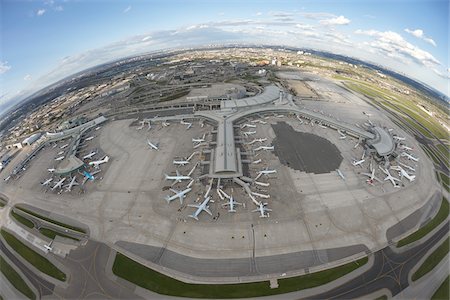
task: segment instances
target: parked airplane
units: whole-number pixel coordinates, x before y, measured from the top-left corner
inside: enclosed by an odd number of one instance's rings
[[[363,111],[363,114],[369,117],[373,115],[369,113]]]
[[[185,159],[183,160],[173,160],[173,164],[175,165],[179,165],[183,166],[188,164],[189,162],[189,161]]]
[[[97,151],[93,150],[95,151],[92,151],[88,154],[84,156],[83,155],[83,159],[90,159],[95,155],[97,154]]]
[[[237,205],[243,205],[243,204],[238,202],[234,200],[233,196],[230,196],[228,203],[222,204],[222,207],[224,207],[228,206],[229,207],[228,212],[236,212],[235,207]]]
[[[85,141],[89,141],[95,138],[93,137],[95,136],[91,136],[86,138],[85,137]]]
[[[415,172],[415,168],[412,167],[407,165],[400,162],[398,162],[400,165],[408,169],[413,172]]]
[[[266,169],[259,171],[257,177],[254,179],[257,180],[263,175],[265,175],[268,176],[266,175],[277,173],[277,171],[275,170],[269,170],[268,167]]]
[[[151,150],[159,150],[159,143],[154,143],[156,144],[152,143],[148,138],[147,140],[148,146],[149,146]]]
[[[62,189],[62,185],[66,179],[66,177],[63,178],[56,183],[51,189],[52,190],[56,190],[54,189],[58,188]]]
[[[85,177],[83,180],[81,185],[84,186],[85,183],[89,180],[93,181],[96,178],[93,176],[97,174],[102,171],[99,169],[96,170],[90,173],[86,171],[83,172],[83,174]]]
[[[44,248],[49,251],[52,251],[52,245],[54,240],[51,240],[49,244],[48,245],[44,245]]]
[[[61,155],[64,154],[65,151],[61,151],[57,153],[57,155]]]
[[[200,143],[196,144],[193,148],[196,149],[202,146],[205,146],[209,144],[205,142]]]
[[[398,141],[402,141],[406,139],[405,137],[402,137],[394,135],[393,138]]]
[[[241,126],[241,129],[243,129],[247,127],[248,128],[256,128],[256,125],[252,124],[246,124],[248,123],[244,124]]]
[[[273,211],[265,206],[269,203],[265,203],[259,202],[259,207],[251,212],[258,212],[260,213],[260,217],[265,218],[265,217],[269,217],[269,214],[267,212]]]
[[[414,149],[405,145],[402,144],[398,147],[403,150],[411,151]]]
[[[189,204],[186,206],[197,208],[197,210],[191,215],[188,216],[198,221],[198,215],[203,211],[207,212],[208,214],[212,216],[212,214],[209,208],[208,204],[210,200],[210,199],[209,195],[200,205],[190,204]]]
[[[274,146],[262,146],[255,148],[254,151],[259,151],[261,150],[270,151],[274,150]]]
[[[61,146],[60,149],[62,149],[66,148],[69,144],[65,144]]]
[[[252,195],[266,199],[270,198],[270,195],[266,194],[263,194],[255,192],[251,192]]]
[[[267,141],[267,138],[257,138],[259,139],[254,139],[254,140],[246,144],[251,145],[257,142],[261,143]]]
[[[252,182],[257,185],[266,187],[270,186],[270,183],[267,183],[256,181],[256,180]]]
[[[384,181],[389,180],[395,188],[400,188],[399,184],[396,183],[402,181],[397,178],[393,177],[387,169],[383,169],[382,167],[379,167],[381,171],[387,175],[387,176],[384,180]]]
[[[189,188],[188,188],[182,191],[178,191],[174,189],[170,188],[170,192],[171,191],[176,194],[171,196],[166,196],[165,200],[169,203],[174,200],[178,198],[180,200],[180,204],[183,204],[183,199],[187,196],[185,195],[193,189]]]
[[[189,176],[185,176],[180,174],[178,170],[176,170],[176,174],[178,175],[169,175],[165,174],[165,180],[174,180],[173,185],[177,183],[182,181],[183,180],[188,180],[193,179]]]
[[[89,162],[89,166],[94,166],[94,168],[98,169],[100,165],[109,161],[109,156],[106,155],[103,159],[96,161]]]
[[[342,172],[338,169],[336,170],[338,175],[345,181],[345,177]]]
[[[62,156],[55,158],[56,161],[60,161],[64,159],[65,157],[66,156]]]
[[[76,181],[76,177],[74,176],[70,182],[70,183],[65,186],[66,188],[66,192],[71,192],[71,191],[74,185],[75,186],[79,185]]]
[[[184,125],[187,125],[186,129],[188,130],[189,129],[192,127],[192,123],[186,122],[183,120],[182,119],[180,123]]]
[[[95,128],[95,131],[99,131],[97,130],[101,129],[101,126],[99,126]]]
[[[303,120],[301,119],[299,115],[296,116],[298,120],[300,123],[301,124],[303,124]]]
[[[244,137],[248,137],[250,135],[256,134],[256,131],[243,131],[242,133],[246,136]]]
[[[192,142],[195,143],[200,143],[205,142],[205,138],[206,134],[205,132],[202,137],[197,139],[198,138],[192,138]]]
[[[163,121],[162,124],[163,127],[167,127],[171,124],[169,122],[165,121]]]
[[[353,160],[352,165],[355,166],[360,166],[365,160],[366,159],[362,159],[360,160]]]
[[[258,164],[262,162],[262,159],[259,159],[252,162],[254,164]]]
[[[417,158],[406,152],[402,152],[401,155],[402,157],[406,157],[407,159],[412,160],[416,162],[419,161],[419,158]]]
[[[339,129],[337,130],[340,135],[339,139],[346,139],[346,135],[341,131]]]
[[[47,169],[49,173],[53,173],[56,169],[54,168],[51,168]]]
[[[375,176],[375,169],[373,168],[371,172],[372,173],[362,173],[360,174],[370,177],[366,180],[366,184],[367,183],[371,185],[373,185],[374,181],[375,180],[381,183],[382,181],[376,177]]]
[[[49,183],[53,181],[53,177],[50,178],[41,183],[42,186],[46,186],[50,184]]]
[[[400,178],[404,177],[408,179],[410,182],[414,181],[416,176],[415,175],[411,175],[404,170],[401,166],[391,166],[391,169],[394,170],[398,171],[398,176],[399,174]]]

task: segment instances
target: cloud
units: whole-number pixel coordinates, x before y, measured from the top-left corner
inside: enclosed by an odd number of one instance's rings
[[[260,16],[264,13],[261,12],[258,12],[254,15],[259,16]]]
[[[25,81],[28,81],[32,79],[32,76],[29,74],[27,74],[24,78]]]
[[[424,66],[429,67],[440,65],[440,63],[433,55],[428,52],[421,49],[413,45],[408,42],[399,34],[395,32],[389,31],[383,32],[375,30],[356,30],[355,33],[370,36],[375,38],[375,40],[368,43],[368,45],[391,57],[396,58],[406,58],[411,59],[415,61]]]
[[[422,29],[417,29],[413,30],[406,28],[404,31],[416,37],[417,38],[421,39],[430,44],[434,46],[435,47],[437,46],[434,40],[430,38],[425,35]]]
[[[325,25],[348,25],[350,22],[350,20],[341,15],[341,16],[331,18],[322,20],[319,21],[320,24]]]
[[[132,7],[130,6],[128,6],[128,7],[124,9],[123,13],[128,13],[130,11]]]
[[[4,74],[5,73],[11,69],[11,66],[9,66],[7,61],[0,61],[0,74]]]
[[[446,79],[450,79],[450,74],[445,74],[434,68],[432,69],[434,73],[438,75],[440,77]],[[447,70],[450,72],[450,69]]]
[[[41,16],[45,14],[46,10],[47,9],[41,9],[37,10],[36,14],[37,16]]]
[[[268,15],[275,17],[282,17],[280,18],[292,17],[293,15],[294,14],[290,12],[276,11],[272,11],[268,13],[270,14]]]
[[[144,42],[152,38],[151,36],[145,36],[144,39],[143,37],[141,41]]]
[[[319,12],[311,12],[309,13],[302,13],[301,15],[306,18],[311,19],[321,20],[321,19],[337,17],[334,15],[329,13]]]

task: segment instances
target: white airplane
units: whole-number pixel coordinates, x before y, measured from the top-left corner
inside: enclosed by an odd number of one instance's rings
[[[56,148],[58,145],[56,142],[52,147],[52,149]]]
[[[403,150],[411,151],[414,149],[405,145],[402,144],[398,147]]]
[[[355,166],[360,166],[365,160],[366,159],[362,159],[360,160],[353,160],[352,165]]]
[[[169,122],[165,121],[163,121],[162,124],[163,127],[167,127],[171,124]]]
[[[62,185],[66,179],[66,177],[63,178],[54,185],[51,189],[51,190],[55,190],[56,188],[60,188],[61,190],[62,186]]]
[[[402,137],[394,135],[393,138],[398,141],[402,141],[406,139],[405,137]]]
[[[268,151],[272,151],[274,150],[274,146],[261,146],[256,148],[255,147],[254,151],[258,151],[263,150]]]
[[[256,128],[256,125],[252,124],[246,124],[248,123],[244,124],[241,126],[241,129],[248,128]]]
[[[139,127],[137,127],[137,130],[142,130],[144,128],[145,122],[146,121],[140,121],[139,123],[142,125]]]
[[[152,126],[151,127],[151,123],[152,122],[148,121],[148,130],[147,128],[148,131],[151,130]]]
[[[46,186],[51,182],[53,181],[53,177],[50,177],[50,178],[46,180],[43,182],[41,182],[41,185]]]
[[[183,120],[182,119],[180,123],[184,125],[187,125],[186,129],[188,130],[189,129],[192,127],[192,123],[186,122]]]
[[[60,161],[64,159],[65,157],[66,156],[62,156],[55,158],[56,161]]]
[[[250,135],[256,134],[256,131],[243,131],[242,133],[246,136],[244,137],[248,137]]]
[[[235,207],[237,205],[243,205],[243,204],[238,202],[234,200],[233,196],[230,196],[228,203],[222,204],[222,207],[224,207],[228,206],[229,207],[228,212],[236,212]]]
[[[345,181],[345,177],[342,172],[338,169],[336,170],[338,175]]]
[[[401,178],[405,177],[406,178],[411,182],[414,181],[416,176],[415,175],[411,175],[405,171],[402,167],[398,166],[391,166],[391,169],[394,170],[398,171],[398,174],[400,177]]]
[[[165,200],[169,203],[174,200],[178,198],[179,198],[180,202],[180,204],[183,204],[183,199],[187,196],[185,195],[193,189],[189,188],[188,188],[182,191],[178,191],[174,189],[171,188],[170,191],[174,192],[176,194],[171,196],[166,196]]]
[[[176,170],[176,174],[178,175],[169,175],[165,174],[165,180],[174,180],[173,185],[177,183],[182,181],[183,180],[188,180],[193,179],[189,176],[185,176],[180,174],[178,170]]]
[[[47,169],[49,173],[53,173],[56,169],[54,168],[51,168]]]
[[[270,186],[270,183],[267,183],[256,181],[256,180],[252,182],[257,185],[266,187]]]
[[[270,215],[265,212],[273,211],[265,206],[269,203],[265,203],[259,202],[259,207],[251,212],[258,212],[260,213],[260,217],[264,218],[269,216]]]
[[[263,194],[255,192],[251,192],[252,195],[262,198],[267,199],[271,198],[269,197],[271,196],[267,194]]]
[[[417,158],[406,152],[402,152],[401,155],[402,157],[406,157],[407,159],[412,160],[416,162],[419,161],[419,158]]]
[[[5,178],[4,179],[5,182],[7,182],[11,179],[11,175],[10,175]]]
[[[193,149],[196,149],[202,146],[205,146],[209,144],[205,142],[201,142],[203,143],[199,143],[194,146]]]
[[[183,166],[189,164],[189,161],[185,159],[186,160],[173,160],[173,164],[175,165],[179,165]]]
[[[379,167],[381,171],[387,175],[387,176],[384,180],[384,181],[389,180],[395,188],[400,188],[399,184],[396,183],[402,181],[397,178],[393,177],[387,169],[382,169],[384,168]]]
[[[109,156],[106,155],[103,159],[96,161],[89,162],[89,166],[94,166],[94,168],[98,169],[100,165],[109,161]]]
[[[340,140],[345,139],[346,139],[346,135],[338,129],[339,130],[337,130],[340,135],[339,139],[342,139]]]
[[[298,120],[300,123],[301,124],[303,124],[303,120],[301,119],[299,115],[296,116]]]
[[[197,210],[191,215],[188,216],[198,221],[198,215],[203,211],[207,212],[208,214],[212,216],[212,214],[209,208],[208,204],[210,200],[210,199],[209,195],[200,205],[190,204],[189,204],[186,206],[197,208]]]
[[[93,130],[97,131],[102,128],[100,127],[102,126],[99,126],[97,127]]]
[[[53,181],[53,177],[50,178],[41,183],[42,186],[46,186],[50,184],[49,183]]]
[[[369,113],[363,111],[362,113],[367,116],[369,117],[373,115]]]
[[[398,162],[400,165],[408,169],[413,172],[415,172],[415,168],[412,167],[407,165],[400,162]]]
[[[159,150],[159,143],[153,144],[155,143],[152,143],[148,138],[147,140],[148,146],[149,146],[151,150]]]
[[[261,143],[267,141],[267,138],[257,138],[259,139],[254,139],[254,140],[246,144],[251,145],[257,142]]]
[[[61,155],[64,154],[65,151],[61,151],[57,153],[57,155]]]
[[[61,146],[60,149],[62,149],[66,148],[69,144],[65,144]]]
[[[198,138],[192,138],[192,142],[195,143],[200,143],[205,142],[205,138],[206,134],[205,132],[202,137],[197,139]]]
[[[85,141],[89,141],[95,138],[93,137],[95,136],[91,136],[86,138],[85,137]]]
[[[77,181],[76,183],[76,177],[74,176],[70,182],[70,183],[65,186],[66,188],[66,192],[71,192],[71,191],[73,187],[74,186],[75,186],[79,185]]]
[[[262,175],[266,175],[267,177],[267,175],[277,173],[277,171],[275,170],[269,170],[268,167],[266,169],[259,171],[257,177],[256,176],[255,180],[259,179]]]
[[[370,177],[366,180],[366,184],[367,183],[371,185],[373,185],[374,181],[375,180],[381,183],[381,180],[376,177],[375,176],[375,169],[373,168],[371,173],[362,173],[360,174]]]
[[[90,159],[95,155],[97,154],[97,151],[91,151],[90,153],[84,156],[83,155],[83,159]]]
[[[262,162],[262,159],[259,159],[252,162],[254,164],[258,164]]]
[[[49,251],[52,251],[52,245],[54,240],[51,240],[49,244],[48,245],[44,245],[44,248]]]

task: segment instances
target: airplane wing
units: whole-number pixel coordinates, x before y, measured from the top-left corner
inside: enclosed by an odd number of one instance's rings
[[[170,188],[169,190],[176,194],[177,194],[179,193],[180,192],[174,189]]]
[[[208,213],[208,214],[212,216],[212,212],[207,208],[203,208],[204,211]]]
[[[253,212],[257,212],[261,210],[258,208],[253,210],[251,211]]]
[[[200,208],[200,205],[190,204],[186,205],[189,207]]]

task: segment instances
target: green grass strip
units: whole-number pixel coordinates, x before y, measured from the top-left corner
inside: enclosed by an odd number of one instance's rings
[[[31,299],[36,299],[36,296],[23,279],[7,262],[4,258],[0,256],[0,269],[2,273],[14,287],[16,289],[28,298]]]
[[[449,275],[434,294],[431,299],[434,300],[446,300],[450,299],[449,296],[449,277],[450,279]]]
[[[29,214],[46,221],[69,229],[83,233],[87,233],[86,232],[84,229],[66,224],[49,218],[41,215],[32,211],[28,210],[24,208],[20,207],[17,206],[16,208],[21,210]]]
[[[57,236],[61,236],[62,237],[71,239],[77,241],[79,241],[79,239],[63,234],[47,228],[41,228],[40,227],[39,232],[45,236],[50,238],[53,239]]]
[[[21,256],[27,261],[39,270],[44,273],[61,281],[66,281],[66,275],[48,260],[24,244],[11,234],[3,229],[1,229],[1,234],[8,244]]]
[[[417,280],[432,270],[438,263],[448,254],[449,250],[449,238],[447,238],[443,244],[442,244],[431,253],[415,273],[413,274],[412,278],[413,282]]]
[[[24,217],[18,214],[12,210],[11,211],[11,216],[16,220],[24,225],[29,228],[34,228],[34,224],[31,221]]]
[[[254,297],[279,294],[301,290],[318,286],[328,283],[349,273],[367,263],[368,258],[363,258],[355,262],[349,263],[335,268],[296,277],[278,280],[279,287],[275,289],[271,289],[268,281],[251,283],[233,284],[188,284],[164,275],[144,266],[120,253],[117,253],[112,269],[114,274],[144,288],[160,294],[183,297],[202,298],[237,298]]]
[[[421,228],[408,236],[402,239],[397,243],[397,247],[401,247],[416,241],[423,237],[430,232],[440,224],[446,219],[449,213],[449,204],[446,198],[443,196],[441,203],[440,209],[434,218],[429,221],[426,225]]]

